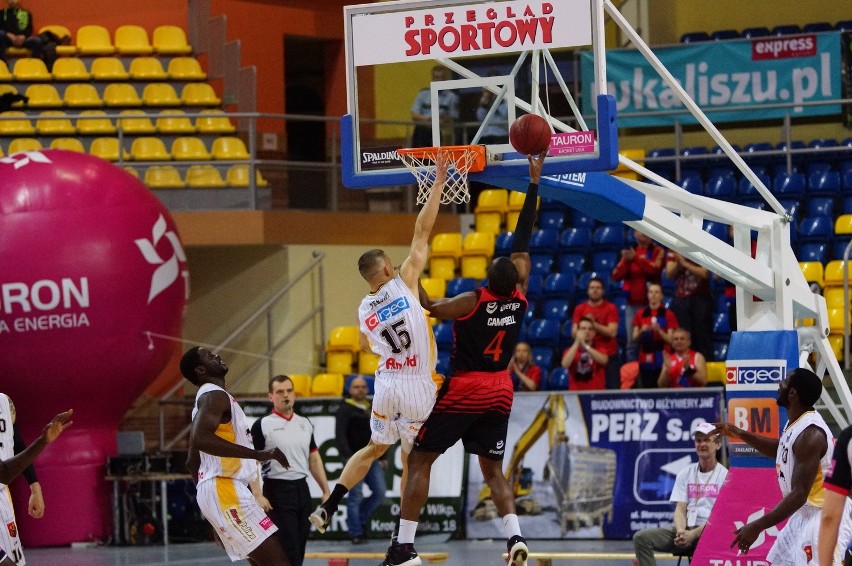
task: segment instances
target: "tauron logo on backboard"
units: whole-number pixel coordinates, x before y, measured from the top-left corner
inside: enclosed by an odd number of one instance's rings
[[[145,238],[134,240],[144,258],[149,264],[158,265],[152,276],[147,303],[150,304],[153,299],[176,281],[180,275],[179,262],[186,263],[186,258],[177,234],[173,231],[167,229],[165,218],[160,214],[152,229],[152,237],[150,241]],[[170,242],[172,249],[172,256],[166,260],[162,260],[155,248],[164,236]]]

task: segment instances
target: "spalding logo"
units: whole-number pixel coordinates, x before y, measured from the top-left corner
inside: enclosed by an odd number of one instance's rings
[[[176,281],[180,275],[179,262],[186,262],[186,257],[176,233],[170,230],[166,231],[167,225],[163,216],[160,214],[152,229],[152,237],[150,241],[144,238],[135,240],[135,242],[146,261],[150,264],[158,266],[152,276],[147,303],[150,304],[153,299]],[[173,252],[171,257],[164,261],[155,249],[163,236],[170,242]]]

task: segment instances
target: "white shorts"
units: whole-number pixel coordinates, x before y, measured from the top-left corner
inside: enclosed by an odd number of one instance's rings
[[[375,391],[373,398],[370,426],[372,432],[371,439],[375,444],[391,445],[400,439],[410,447],[433,408],[442,377],[437,375],[408,376],[376,374]]]
[[[2,527],[0,530],[0,549],[6,553],[17,566],[24,566],[26,562],[24,558],[23,552],[15,519],[14,511],[10,494],[7,486],[0,486],[0,521],[2,521]]]
[[[818,551],[818,545],[821,517],[820,508],[806,504],[792,515],[784,527],[779,533],[775,542],[767,555],[767,560],[773,566],[815,566],[819,564]],[[834,555],[834,565],[839,566],[843,563],[843,554],[852,534],[852,519],[850,515],[852,504],[846,500],[838,535],[838,541]]]
[[[261,543],[278,530],[271,520],[256,501],[247,485],[229,478],[216,477],[199,483],[197,490],[197,501],[202,514],[214,528],[228,555],[232,561],[245,560]]]

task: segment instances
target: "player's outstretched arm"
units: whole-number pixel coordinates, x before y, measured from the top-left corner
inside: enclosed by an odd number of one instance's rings
[[[435,178],[426,202],[417,217],[409,255],[402,263],[400,269],[400,276],[412,292],[417,295],[418,280],[426,265],[429,240],[439,210],[442,191],[445,181],[450,161],[450,157],[439,151],[436,160]]]
[[[477,300],[475,292],[466,292],[451,298],[447,298],[431,299],[418,280],[419,299],[422,307],[428,311],[430,316],[436,318],[446,320],[453,320],[464,316],[472,312],[476,305]]]
[[[72,424],[71,417],[74,410],[70,410],[59,414],[50,421],[45,427],[39,438],[31,444],[22,452],[5,461],[0,460],[0,483],[7,484],[13,479],[19,475],[29,466],[48,444],[52,442],[62,434],[62,432]]]
[[[722,436],[738,438],[742,440],[757,450],[762,454],[770,458],[775,458],[779,444],[778,439],[770,438],[752,433],[728,423],[713,423],[716,429],[708,434],[710,435],[717,434],[721,434]]]
[[[529,242],[535,218],[538,195],[538,189],[542,168],[547,152],[545,151],[536,157],[528,156],[530,177],[530,181],[522,208],[519,214],[517,225],[513,237],[513,241],[510,259],[514,262],[519,274],[519,284],[525,292],[531,266],[529,254]]]

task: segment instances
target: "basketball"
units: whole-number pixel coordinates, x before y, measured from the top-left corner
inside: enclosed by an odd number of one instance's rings
[[[510,143],[519,153],[527,155],[538,155],[549,148],[551,136],[551,130],[546,120],[538,115],[532,114],[527,114],[522,116],[513,122],[510,129],[509,136]]]

